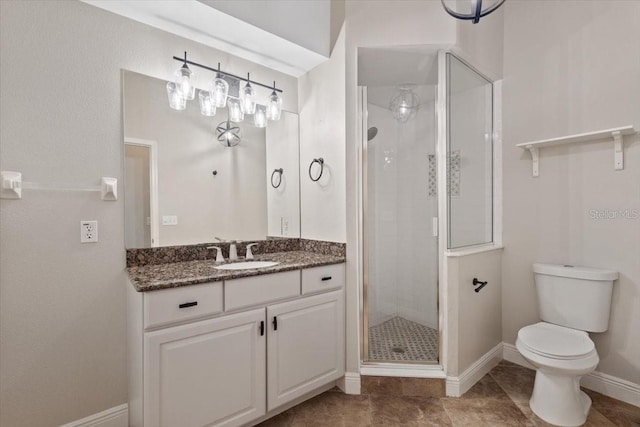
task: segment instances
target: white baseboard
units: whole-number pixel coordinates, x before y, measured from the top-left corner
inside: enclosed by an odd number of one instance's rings
[[[418,365],[416,364],[406,365],[390,363],[378,363],[374,365],[361,365],[360,372],[361,375],[370,376],[384,376],[397,377],[420,378],[433,378],[442,379],[447,378],[441,365]]]
[[[595,371],[582,377],[581,384],[584,387],[621,401],[640,407],[640,385],[601,372]],[[503,344],[503,355],[504,359],[511,362],[532,369],[536,369],[525,360],[514,345],[506,343]]]
[[[128,427],[128,405],[125,404],[120,405],[67,424],[60,427]]]
[[[356,395],[361,395],[361,378],[359,373],[349,372],[345,372],[345,375],[337,381],[337,385],[345,394]]]
[[[446,377],[446,395],[452,397],[459,397],[466,392],[500,362],[503,357],[503,345],[501,342],[475,362],[458,377]]]

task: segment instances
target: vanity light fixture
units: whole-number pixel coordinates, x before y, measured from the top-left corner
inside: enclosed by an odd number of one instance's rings
[[[256,110],[255,91],[251,86],[250,81],[250,75],[251,74],[247,73],[247,82],[245,86],[241,89],[240,96],[241,105],[242,111],[246,114],[254,114]]]
[[[239,123],[244,120],[244,112],[241,105],[240,101],[234,98],[230,98],[227,103],[228,105],[228,112],[229,120],[233,122]]]
[[[218,72],[216,73],[216,77],[212,83],[211,93],[212,93],[215,105],[215,107],[222,108],[226,107],[227,100],[229,89],[229,84],[224,80],[223,75],[219,72],[220,68],[220,63],[218,63]]]
[[[258,128],[265,128],[267,124],[266,107],[261,105],[257,105],[256,108],[255,112],[253,116],[254,122],[254,126]]]
[[[277,93],[276,85],[274,80],[273,90],[269,98],[267,105],[266,113],[269,120],[275,121],[279,120],[281,115],[282,99]]]
[[[184,110],[186,106],[186,101],[194,99],[195,89],[192,78],[193,74],[189,65],[214,72],[216,76],[211,85],[210,91],[199,90],[199,98],[201,113],[206,116],[212,116],[216,114],[216,108],[223,108],[228,105],[229,121],[240,122],[244,120],[244,114],[254,115],[253,122],[256,127],[265,127],[268,120],[280,120],[282,109],[282,89],[278,89],[275,82],[270,86],[250,79],[250,74],[245,78],[222,71],[219,62],[217,69],[188,60],[186,51],[183,57],[173,56],[173,59],[183,63],[182,67],[177,70],[175,81],[167,83],[167,91],[170,107],[177,110]],[[229,83],[225,80],[226,77],[246,82],[245,86],[240,89],[239,98],[229,97]],[[271,94],[264,105],[258,105],[256,101],[256,93],[253,86],[259,86],[271,90]]]
[[[471,20],[475,24],[479,23],[480,18],[485,16],[491,13],[500,7],[506,0],[484,0],[484,5],[486,6],[483,10],[483,0],[468,0],[464,1],[456,0],[441,0],[444,8],[446,12],[457,19],[466,20]]]
[[[186,100],[178,90],[175,82],[168,82],[166,86],[167,94],[169,102],[170,107],[175,110],[184,110],[186,107]]]
[[[210,91],[199,90],[199,96],[200,110],[202,115],[207,116],[215,116],[216,112],[216,106],[214,102],[214,99]]]
[[[175,81],[176,87],[184,99],[189,100],[193,100],[195,96],[195,87],[193,84],[191,79],[193,75],[193,73],[190,69],[187,64],[187,53],[185,52],[183,61],[183,65],[175,72]]]

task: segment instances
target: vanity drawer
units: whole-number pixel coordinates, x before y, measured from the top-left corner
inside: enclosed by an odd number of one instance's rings
[[[222,282],[210,283],[149,292],[144,294],[144,329],[193,319],[223,312],[223,286]]]
[[[345,264],[344,263],[303,269],[302,272],[302,293],[307,294],[325,291],[344,287],[345,281]]]
[[[229,311],[241,308],[264,304],[283,299],[295,297],[300,295],[300,270],[294,270],[285,272],[242,278],[225,281],[225,311]]]

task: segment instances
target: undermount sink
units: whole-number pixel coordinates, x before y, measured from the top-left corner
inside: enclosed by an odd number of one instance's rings
[[[245,262],[231,263],[218,266],[214,267],[214,268],[222,270],[239,270],[250,269],[265,268],[274,266],[279,264],[279,262],[267,261],[247,261]]]

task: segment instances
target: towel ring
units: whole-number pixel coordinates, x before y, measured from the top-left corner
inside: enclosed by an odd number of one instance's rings
[[[311,163],[309,167],[309,176],[311,180],[315,182],[319,181],[322,176],[324,168],[324,160],[321,156],[320,158],[314,158]],[[320,172],[318,176],[314,179],[311,173],[312,165],[313,167],[314,163],[318,163],[320,166]]]
[[[282,182],[283,168],[278,168],[280,169],[274,169],[271,176],[271,184],[273,188],[278,188],[281,184]],[[279,178],[277,184],[274,184],[274,177],[277,172],[279,174]]]

